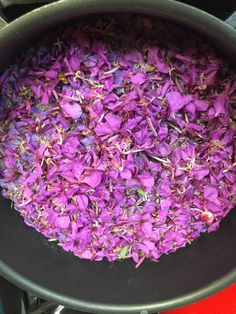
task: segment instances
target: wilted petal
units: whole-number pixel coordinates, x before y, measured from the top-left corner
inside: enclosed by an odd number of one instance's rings
[[[113,130],[108,125],[104,123],[99,123],[101,124],[98,124],[95,128],[96,135],[101,136],[111,134],[113,133]]]
[[[214,104],[215,112],[215,116],[218,116],[220,114],[225,114],[226,112],[226,96],[222,94],[218,96],[217,96],[215,100],[213,106]]]
[[[209,105],[208,104],[207,102],[200,100],[196,100],[198,99],[194,100],[194,104],[197,110],[200,111],[205,111],[207,110]]]
[[[169,199],[161,199],[160,204],[161,209],[164,210],[169,210],[172,204],[172,201]]]
[[[69,216],[60,216],[62,217],[58,217],[56,220],[56,224],[60,227],[65,229],[69,227],[70,223],[70,219]]]
[[[87,184],[93,188],[95,188],[100,184],[102,179],[102,175],[101,172],[92,172],[86,176],[83,180],[83,182]]]
[[[7,155],[6,155],[4,159],[5,165],[7,168],[14,168],[16,163],[14,156],[10,154],[9,154]]]
[[[177,112],[182,108],[183,108],[185,104],[183,96],[178,92],[176,91],[172,92],[170,92],[167,97],[167,100],[169,104],[170,110],[170,114],[173,114]]]
[[[141,85],[145,82],[146,78],[144,74],[142,73],[139,73],[135,74],[135,75],[131,77],[131,82],[134,84]]]
[[[58,72],[54,70],[50,70],[45,73],[45,77],[52,79],[56,79],[58,75]]]
[[[81,164],[77,162],[73,162],[72,165],[72,171],[75,178],[79,180],[84,170],[83,168],[83,164],[82,166]]]
[[[148,188],[150,188],[154,186],[155,181],[153,177],[154,176],[152,176],[148,174],[141,174],[143,175],[139,175],[138,177],[142,184],[144,186]]]
[[[214,202],[215,201],[216,201],[218,196],[218,192],[216,188],[208,186],[204,188],[204,197],[209,200]]]
[[[75,103],[67,103],[62,105],[62,109],[63,113],[72,118],[73,119],[77,119],[81,117],[82,113],[82,111],[81,107],[78,103],[74,102]]]
[[[122,121],[122,119],[118,116],[111,113],[110,113],[106,115],[105,118],[108,124],[109,124],[112,129],[116,130],[120,129]]]
[[[124,169],[124,170],[120,172],[121,177],[124,179],[131,179],[132,175],[131,171],[128,169]]]
[[[200,168],[194,168],[192,172],[192,173],[194,177],[195,178],[199,180],[201,180],[206,176],[209,174],[209,169],[205,168],[198,167]]]
[[[75,196],[74,196],[77,202],[80,209],[85,210],[87,208],[88,204],[88,197],[85,195],[77,195]]]
[[[85,259],[90,259],[94,256],[93,255],[90,250],[86,250],[84,251],[80,254],[80,258],[81,257]]]

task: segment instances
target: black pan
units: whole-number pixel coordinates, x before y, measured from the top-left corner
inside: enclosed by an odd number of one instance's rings
[[[236,233],[236,219],[234,209],[224,220],[219,231],[209,235],[205,235],[190,246],[168,256],[163,256],[158,263],[146,261],[140,268],[135,269],[132,261],[116,262],[112,265],[105,261],[101,262],[92,262],[79,259],[65,252],[32,229],[26,226],[16,212],[10,208],[10,202],[0,197],[0,274],[18,286],[44,298],[69,307],[95,313],[152,313],[158,310],[164,310],[181,306],[201,299],[233,283],[236,278],[236,251],[235,247]],[[175,1],[167,0],[63,0],[44,6],[25,15],[7,25],[1,20],[0,41],[0,70],[4,69],[13,60],[17,53],[38,36],[55,26],[88,14],[98,14],[110,12],[129,12],[147,14],[161,17],[178,23],[199,32],[227,57],[232,66],[236,66],[236,32],[232,27],[212,16],[202,11]],[[236,26],[236,19],[234,14],[228,21],[232,25]],[[13,4],[19,1],[4,0],[3,5]],[[26,3],[44,1],[25,1]]]

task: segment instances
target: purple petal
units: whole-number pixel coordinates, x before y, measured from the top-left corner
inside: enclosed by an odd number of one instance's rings
[[[208,186],[204,188],[204,197],[209,200],[214,202],[215,201],[217,200],[218,195],[218,191],[217,189],[213,187]]]
[[[156,64],[157,68],[160,73],[168,73],[169,69],[169,67],[167,63],[165,62],[163,61],[165,60],[158,59],[156,62]]]
[[[102,175],[101,172],[91,172],[88,176],[87,175],[83,181],[85,183],[89,185],[90,187],[95,188],[100,184],[102,179]]]
[[[131,179],[132,175],[131,171],[128,169],[124,169],[123,172],[122,170],[120,174],[123,179]]]
[[[161,209],[164,210],[169,210],[172,204],[172,201],[169,199],[161,199],[160,204]]]
[[[208,108],[208,103],[204,101],[200,100],[194,100],[194,104],[197,110],[200,111],[206,111]]]
[[[182,96],[179,92],[175,91],[176,92],[170,92],[167,97],[167,100],[169,104],[170,110],[170,114],[173,114],[177,112],[182,108],[183,108],[185,104],[184,100]]]
[[[120,129],[122,121],[122,119],[116,115],[115,115],[111,113],[110,113],[105,116],[105,119],[109,125],[113,130],[117,130]]]
[[[79,207],[81,210],[85,210],[88,206],[88,197],[85,195],[76,195],[75,198],[77,202]]]
[[[5,159],[4,157],[5,166],[8,168],[14,168],[16,163],[15,159],[13,155],[6,155]]]
[[[197,180],[201,180],[209,174],[209,169],[204,168],[200,168],[200,167],[198,168],[194,168],[192,172],[192,173],[195,179],[196,178]]]
[[[113,132],[113,130],[108,125],[104,123],[101,123],[97,125],[94,130],[95,130],[97,136],[102,136],[110,134],[114,133]]]
[[[140,72],[141,73],[138,73],[131,77],[131,82],[134,84],[141,85],[145,82],[146,78],[144,74]]]
[[[60,216],[62,217],[58,217],[56,220],[56,224],[60,227],[65,229],[69,227],[70,223],[70,219],[69,216]]]
[[[74,102],[75,103],[67,103],[62,105],[62,110],[65,115],[71,117],[72,119],[76,119],[80,118],[82,114],[82,110],[80,105],[78,103]]]
[[[78,180],[79,180],[82,174],[84,169],[83,170],[83,166],[79,163],[77,162],[73,162],[75,163],[72,163],[72,170],[74,177]]]
[[[146,188],[150,188],[153,187],[155,182],[154,177],[148,174],[141,174],[143,175],[139,175],[138,177],[140,180],[143,186],[148,187]]]
[[[213,106],[214,104],[215,112],[215,116],[218,116],[220,114],[225,114],[226,112],[226,96],[222,94],[218,96],[217,95],[216,101],[215,99]]]
[[[45,77],[53,79],[56,79],[58,75],[58,72],[54,70],[50,70],[45,73]]]

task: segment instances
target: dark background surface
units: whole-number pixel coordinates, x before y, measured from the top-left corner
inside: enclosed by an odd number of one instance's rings
[[[5,314],[20,314],[20,304],[21,300],[24,295],[21,290],[12,285],[5,280],[0,277],[0,314],[2,314],[3,308]],[[222,19],[227,18],[236,8],[236,0],[191,0],[185,1],[180,1],[194,6],[195,6],[208,12]],[[39,7],[39,5],[23,5],[21,6],[14,6],[3,10],[4,15],[8,18],[9,22],[10,21],[35,8]]]

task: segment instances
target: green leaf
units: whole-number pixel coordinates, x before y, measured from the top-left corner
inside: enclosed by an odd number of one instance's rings
[[[124,247],[123,247],[120,252],[119,257],[119,259],[124,259],[126,256],[126,254],[128,250],[129,246],[128,245]]]
[[[137,192],[141,195],[145,197],[146,196],[146,192],[143,190],[142,189],[138,189]]]

